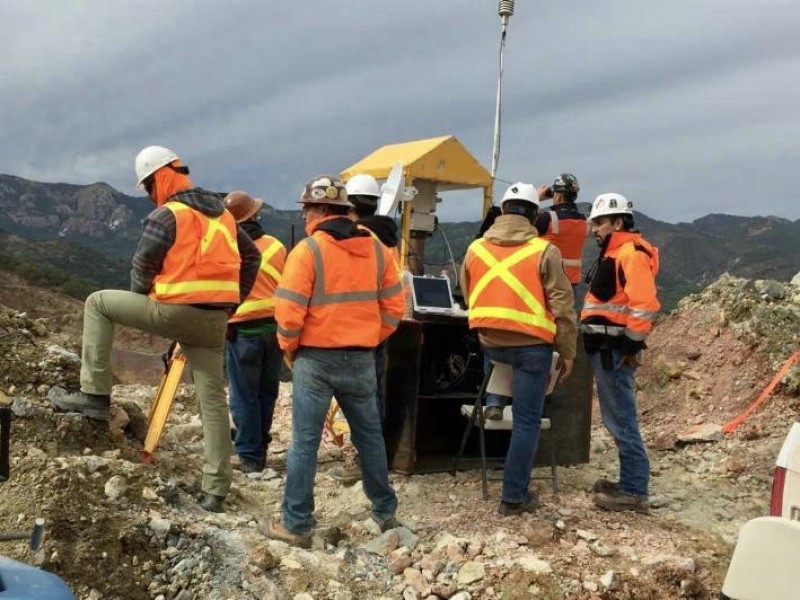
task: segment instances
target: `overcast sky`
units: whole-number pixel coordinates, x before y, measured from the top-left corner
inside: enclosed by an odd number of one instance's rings
[[[195,183],[214,190],[245,189],[280,208],[292,207],[306,178],[322,172],[338,172],[383,144],[453,134],[488,168],[491,154],[499,37],[496,0],[290,0],[165,1],[27,0],[0,4],[0,81],[0,172],[48,182],[88,183],[103,181],[134,195],[133,160],[143,145],[158,144],[173,148],[191,167]],[[711,212],[799,218],[800,148],[800,2],[796,0],[672,0],[658,3],[639,0],[517,0],[507,42],[500,180],[545,183],[564,171],[575,172],[582,185],[581,201],[610,190],[626,194],[640,212],[671,222],[691,220]],[[447,196],[441,211],[444,219],[477,219],[480,194]]]

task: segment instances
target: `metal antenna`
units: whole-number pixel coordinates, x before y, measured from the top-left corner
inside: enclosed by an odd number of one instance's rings
[[[503,75],[505,45],[508,22],[514,11],[514,0],[499,0],[498,13],[501,20],[501,33],[499,59],[499,72],[497,89],[493,144],[491,170],[491,175],[494,180],[499,160],[500,148],[501,126],[502,86]]]

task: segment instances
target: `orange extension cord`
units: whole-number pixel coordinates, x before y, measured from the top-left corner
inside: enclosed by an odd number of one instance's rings
[[[756,400],[747,407],[744,412],[723,426],[723,432],[728,433],[734,432],[739,425],[746,420],[748,416],[754,412],[772,393],[778,384],[788,372],[794,363],[800,360],[800,351],[796,351],[787,359],[769,385],[763,390]]]

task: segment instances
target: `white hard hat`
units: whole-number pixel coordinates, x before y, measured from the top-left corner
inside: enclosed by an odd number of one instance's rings
[[[370,175],[366,174],[356,174],[346,182],[346,188],[348,196],[357,196],[355,195],[369,196],[377,198],[381,196],[379,185],[376,179]]]
[[[135,172],[137,179],[137,189],[144,189],[143,183],[145,179],[151,175],[160,168],[180,158],[171,150],[161,146],[147,146],[139,152],[135,160]]]
[[[597,196],[593,204],[589,217],[590,221],[602,216],[613,215],[633,214],[633,203],[624,196],[617,193],[605,193]]]
[[[539,207],[539,197],[535,186],[527,183],[517,182],[509,187],[504,194],[502,199],[502,203],[512,199],[525,201],[533,204],[537,207]]]

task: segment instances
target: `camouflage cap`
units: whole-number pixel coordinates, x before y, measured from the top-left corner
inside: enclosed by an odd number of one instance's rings
[[[572,173],[563,173],[555,179],[552,187],[554,192],[559,193],[577,193],[580,188],[577,178]]]

